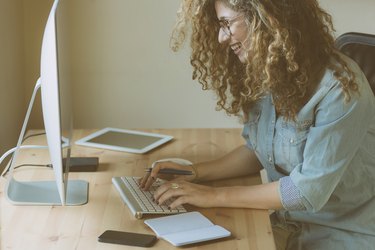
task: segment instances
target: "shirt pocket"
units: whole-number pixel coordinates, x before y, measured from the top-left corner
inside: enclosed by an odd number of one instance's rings
[[[244,129],[242,135],[247,142],[247,145],[253,149],[254,150],[255,150],[257,146],[258,134],[258,125],[261,113],[261,111],[260,110],[256,110],[252,112],[251,111],[250,116],[248,122],[245,124]]]
[[[291,121],[283,121],[282,126],[280,132],[282,156],[286,165],[293,167],[303,162],[303,154],[307,138],[310,128],[312,124],[312,120],[306,120],[300,121],[295,122]]]

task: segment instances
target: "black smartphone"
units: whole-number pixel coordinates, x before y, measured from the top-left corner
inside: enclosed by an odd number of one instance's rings
[[[105,232],[101,234],[98,238],[98,241],[101,242],[109,243],[126,245],[133,246],[146,247],[150,247],[154,245],[157,240],[157,237],[153,235],[144,234],[128,232],[110,230],[106,230]]]

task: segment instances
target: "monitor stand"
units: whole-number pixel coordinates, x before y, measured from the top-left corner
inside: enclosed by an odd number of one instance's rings
[[[20,182],[12,178],[8,186],[7,193],[7,197],[13,204],[18,205],[62,205],[56,183],[55,181],[36,181]],[[78,180],[69,180],[67,185],[66,198],[65,205],[71,206],[76,205],[82,205],[88,203],[88,184],[86,181]]]
[[[17,205],[82,205],[88,203],[88,182],[81,180],[69,180],[66,184],[66,199],[64,204],[61,200],[57,187],[57,183],[54,181],[17,181],[13,176],[14,163],[21,148],[22,141],[24,137],[26,129],[35,99],[37,93],[41,86],[40,77],[35,86],[29,105],[14,154],[9,169],[9,175],[6,187],[6,195],[8,199],[12,204]]]

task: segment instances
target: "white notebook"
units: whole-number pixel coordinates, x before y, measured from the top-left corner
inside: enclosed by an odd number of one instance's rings
[[[144,221],[156,234],[158,238],[161,238],[169,242],[175,246],[179,246],[226,237],[230,236],[231,234],[229,231],[222,227],[214,224],[199,212],[190,212],[181,214],[174,215],[152,219],[149,219]]]

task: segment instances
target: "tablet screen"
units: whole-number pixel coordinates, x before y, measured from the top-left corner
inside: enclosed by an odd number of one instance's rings
[[[135,153],[144,153],[156,147],[169,141],[174,138],[172,136],[138,131],[132,130],[128,130],[113,128],[104,128],[85,137],[81,139],[76,141],[76,145],[88,146],[113,150]]]
[[[149,135],[135,134],[120,132],[112,131],[108,131],[108,132],[93,138],[87,141],[88,142],[94,143],[111,145],[121,147],[140,149],[144,148],[151,144],[152,144],[160,140],[160,137],[156,137]]]

